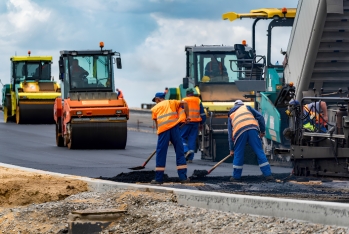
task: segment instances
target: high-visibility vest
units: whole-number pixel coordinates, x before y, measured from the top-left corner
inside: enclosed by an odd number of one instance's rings
[[[181,108],[179,108],[179,101],[175,100],[163,100],[154,106],[151,110],[153,113],[153,117],[155,113],[158,126],[157,133],[158,134],[159,134],[170,129],[178,124],[183,117],[182,112],[184,113],[184,110]]]
[[[187,97],[183,98],[183,101],[186,101],[188,105],[189,113],[190,122],[201,122],[202,120],[200,113],[200,100],[198,97],[194,97],[195,96],[191,97]]]
[[[242,105],[234,112],[230,115],[231,123],[231,124],[233,128],[233,133],[232,135],[234,140],[236,141],[239,136],[245,131],[251,129],[259,129],[259,126],[257,121],[254,117],[252,113],[249,111],[245,105]]]
[[[319,123],[325,126],[326,126],[326,123],[322,117],[320,117],[320,114],[315,111],[310,110],[313,108],[309,109],[307,105],[304,105],[304,109],[309,115],[310,120],[313,120],[315,118],[316,123],[319,124]],[[321,108],[320,106],[319,104],[319,108]],[[320,111],[319,109],[318,111]],[[316,106],[316,103],[315,104]]]
[[[123,98],[123,93],[119,88],[118,94],[118,98]]]

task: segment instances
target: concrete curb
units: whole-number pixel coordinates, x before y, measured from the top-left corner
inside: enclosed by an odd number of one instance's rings
[[[177,197],[178,204],[208,209],[213,209],[227,212],[244,213],[255,215],[271,216],[289,218],[322,224],[349,227],[349,204],[330,202],[323,202],[300,200],[253,196],[200,191],[184,189],[168,188],[157,186],[122,183],[69,175],[38,170],[0,163],[0,166],[10,168],[62,177],[69,179],[81,180],[88,184],[90,191],[103,192],[119,188],[153,192],[174,193]]]

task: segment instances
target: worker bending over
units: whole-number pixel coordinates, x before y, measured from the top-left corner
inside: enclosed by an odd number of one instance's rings
[[[124,98],[122,90],[117,88],[116,90],[118,93],[117,99],[118,98],[119,99],[123,99]]]
[[[206,119],[206,115],[200,99],[194,96],[194,91],[191,87],[186,90],[186,97],[182,100],[188,103],[189,113],[190,123],[184,125],[181,129],[181,135],[185,153],[187,161],[191,164],[194,156],[197,134],[198,136],[199,125],[205,123]]]
[[[162,184],[166,163],[166,159],[168,148],[169,142],[171,141],[174,147],[176,155],[176,159],[178,175],[181,183],[189,182],[189,179],[187,177],[187,168],[186,161],[184,155],[184,151],[181,139],[179,126],[177,125],[183,120],[189,123],[190,119],[188,118],[189,114],[188,107],[187,103],[183,101],[173,100],[164,100],[165,96],[163,92],[155,93],[155,97],[151,100],[157,104],[151,109],[152,113],[152,117],[155,122],[157,130],[158,138],[157,146],[156,151],[156,166],[155,173],[156,171],[155,180],[151,180],[151,184]],[[180,107],[183,106],[184,110]]]
[[[249,106],[245,106],[241,100],[236,100],[233,108],[229,111],[228,118],[228,139],[229,143],[230,153],[232,156],[234,153],[233,168],[233,177],[231,177],[230,181],[240,181],[243,167],[244,157],[244,152],[247,141],[249,143],[256,154],[257,155],[257,159],[260,169],[267,180],[274,180],[272,175],[270,166],[262,148],[261,139],[265,134],[265,122],[263,117],[260,113]]]

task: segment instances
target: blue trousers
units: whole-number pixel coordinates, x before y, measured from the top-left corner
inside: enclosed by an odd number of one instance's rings
[[[236,179],[240,179],[241,177],[243,166],[244,156],[244,152],[247,141],[249,143],[256,154],[257,155],[257,159],[260,169],[262,172],[264,176],[270,176],[271,174],[271,169],[268,161],[265,154],[264,153],[258,131],[254,129],[252,129],[244,132],[239,136],[235,143],[234,148],[233,173],[233,177]]]
[[[198,134],[199,122],[193,122],[183,126],[180,131],[181,131],[181,136],[183,144],[184,150],[184,152],[188,152],[190,150],[195,151],[196,141]],[[188,156],[188,160],[193,160],[194,156],[194,153],[192,153]]]
[[[187,180],[187,169],[186,160],[185,160],[183,147],[180,135],[180,130],[178,124],[176,126],[166,131],[159,134],[158,139],[156,153],[156,170],[155,168],[156,173],[155,180],[163,183],[163,177],[165,169],[166,164],[166,160],[169,142],[171,141],[174,147],[176,155],[177,172],[180,180]]]

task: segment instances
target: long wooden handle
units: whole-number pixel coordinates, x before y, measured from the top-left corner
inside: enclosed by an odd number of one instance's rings
[[[148,158],[144,163],[142,166],[145,167],[145,166],[155,154],[156,152],[156,150],[154,150],[154,151]]]
[[[230,154],[228,155],[224,158],[211,168],[208,172],[208,175],[210,173],[217,167],[222,163],[229,158],[233,156],[233,155]]]

